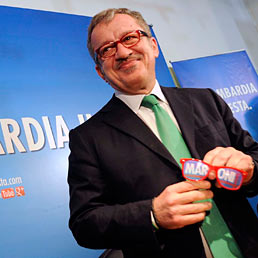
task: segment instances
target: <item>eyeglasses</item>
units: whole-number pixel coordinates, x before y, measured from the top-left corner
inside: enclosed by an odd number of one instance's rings
[[[223,167],[213,166],[200,160],[196,159],[184,158],[186,159],[181,159],[180,161],[182,165],[182,173],[184,178],[188,180],[194,181],[198,181],[206,179],[208,176],[210,171],[215,171],[217,180],[220,186],[226,189],[231,190],[237,190],[241,187],[243,180],[247,175],[247,172],[243,171],[230,167]]]
[[[99,57],[100,58],[104,60],[114,55],[117,51],[117,44],[120,43],[125,47],[128,48],[130,48],[136,45],[140,40],[141,36],[145,36],[148,37],[148,35],[146,32],[139,30],[135,30],[124,35],[121,39],[114,42],[111,42],[107,43],[100,47],[95,51],[94,58],[95,62],[97,62]]]

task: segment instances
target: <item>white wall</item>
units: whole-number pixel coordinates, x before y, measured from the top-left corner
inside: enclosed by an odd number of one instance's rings
[[[228,52],[245,49],[248,53],[255,67],[258,68],[258,44],[257,17],[255,13],[258,9],[258,0],[151,0],[82,0],[1,0],[1,5],[51,11],[92,16],[96,13],[106,8],[117,7],[126,7],[140,11],[148,22],[153,25],[164,55],[169,66],[169,61],[175,61]]]

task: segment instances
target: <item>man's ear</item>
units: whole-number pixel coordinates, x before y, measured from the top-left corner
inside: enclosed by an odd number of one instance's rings
[[[154,56],[157,58],[159,55],[159,50],[157,42],[155,38],[153,36],[151,39],[152,47],[154,52]]]
[[[106,81],[104,74],[101,68],[97,63],[95,67],[95,68],[98,74],[102,79]]]

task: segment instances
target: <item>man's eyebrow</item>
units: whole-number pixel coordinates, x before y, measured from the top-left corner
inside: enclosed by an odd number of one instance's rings
[[[113,41],[107,40],[100,44],[99,47],[96,48],[96,50],[104,45],[107,45],[105,44],[116,42],[118,40],[119,40],[124,36],[129,33],[137,30],[137,29],[134,30],[128,30],[124,32],[123,33],[119,38],[119,39]],[[138,31],[139,30],[141,29],[138,29]]]

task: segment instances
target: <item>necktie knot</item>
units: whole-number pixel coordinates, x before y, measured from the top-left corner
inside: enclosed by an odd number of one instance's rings
[[[157,99],[154,95],[147,95],[149,96],[145,96],[142,101],[141,106],[142,106],[152,109],[154,105],[160,104],[159,103]]]

